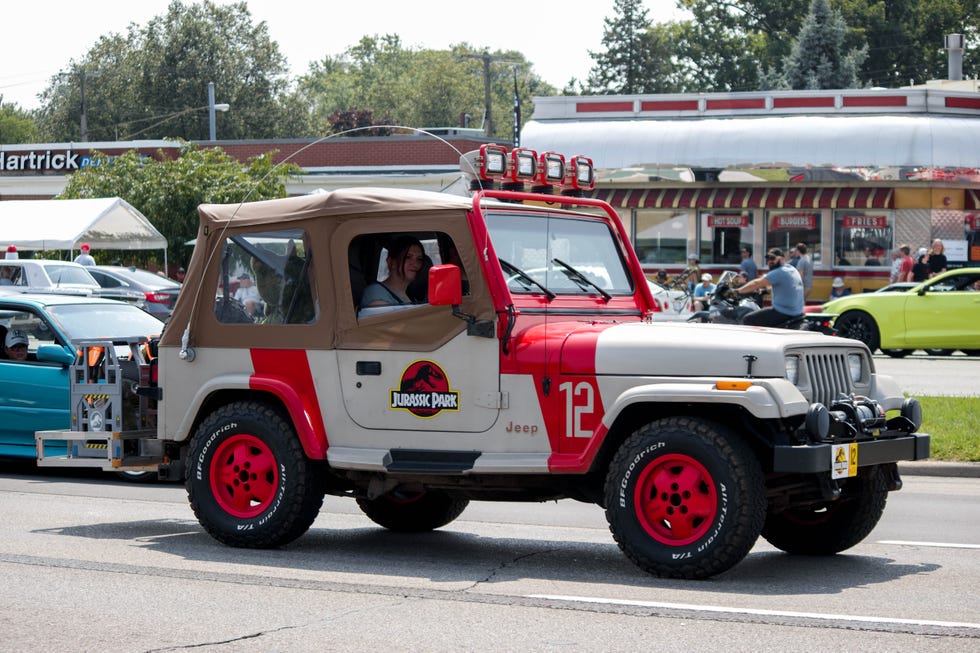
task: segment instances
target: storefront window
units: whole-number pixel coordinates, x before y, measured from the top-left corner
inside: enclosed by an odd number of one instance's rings
[[[767,214],[766,250],[775,247],[782,249],[788,261],[790,250],[799,243],[804,243],[815,266],[819,266],[822,257],[821,242],[820,213],[815,211],[785,210],[771,210]]]
[[[754,231],[752,211],[735,211],[713,210],[700,212],[699,252],[701,256],[701,263],[737,265],[741,260],[740,250],[744,247],[748,247],[752,250]]]
[[[637,211],[635,215],[634,233],[634,247],[642,264],[681,264],[686,263],[688,236],[688,227],[691,217],[689,213],[684,211]]]
[[[890,211],[871,211],[848,210],[834,212],[834,230],[835,266],[888,266],[891,262],[888,254],[894,248],[894,218]]]

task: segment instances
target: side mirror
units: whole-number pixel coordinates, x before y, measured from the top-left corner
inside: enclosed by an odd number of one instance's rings
[[[428,283],[428,302],[432,305],[458,305],[462,303],[462,280],[460,268],[452,264],[433,265],[429,270]]]
[[[59,345],[42,345],[37,348],[36,357],[39,362],[52,362],[64,365],[71,365],[75,360],[75,355],[68,349]]]

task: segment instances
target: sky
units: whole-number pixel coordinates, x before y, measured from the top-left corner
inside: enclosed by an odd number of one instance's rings
[[[614,16],[614,0],[547,2],[500,2],[501,10],[494,10],[494,3],[469,3],[441,0],[373,0],[369,2],[335,2],[313,3],[308,0],[247,0],[254,23],[265,21],[270,35],[288,61],[293,77],[305,73],[311,62],[342,53],[366,35],[397,34],[405,48],[449,49],[450,45],[465,42],[477,49],[521,51],[532,64],[534,73],[561,90],[572,77],[585,80],[593,63],[588,51],[602,51],[603,20]],[[0,90],[4,103],[16,103],[22,109],[38,108],[37,94],[46,88],[52,76],[69,67],[70,60],[80,60],[103,34],[125,33],[129,24],[144,25],[149,19],[164,14],[171,0],[53,0],[49,1],[9,0],[4,5],[0,31],[3,55],[0,59]],[[662,22],[682,16],[673,0],[643,0],[651,22]],[[216,101],[220,103],[220,80],[216,80]],[[231,4],[233,0],[214,0],[218,5]],[[208,101],[203,88],[202,102]]]

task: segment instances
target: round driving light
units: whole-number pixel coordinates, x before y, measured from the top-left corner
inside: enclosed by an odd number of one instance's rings
[[[903,402],[900,412],[901,415],[911,421],[916,431],[920,428],[922,421],[922,408],[920,402],[914,398],[906,398]]]
[[[863,368],[862,370],[863,364],[862,356],[856,353],[852,353],[847,355],[847,360],[851,381],[855,383],[859,382],[862,378]]]
[[[815,403],[810,405],[807,411],[804,424],[807,432],[816,440],[822,440],[829,434],[830,426],[830,417],[828,409],[822,403]]]

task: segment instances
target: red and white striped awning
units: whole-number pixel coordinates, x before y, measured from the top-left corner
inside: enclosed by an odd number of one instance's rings
[[[645,209],[696,209],[701,208],[724,209],[826,209],[894,209],[893,188],[853,187],[821,188],[817,187],[736,187],[700,188],[664,188],[598,189],[592,195],[607,202],[616,209],[634,208]]]

